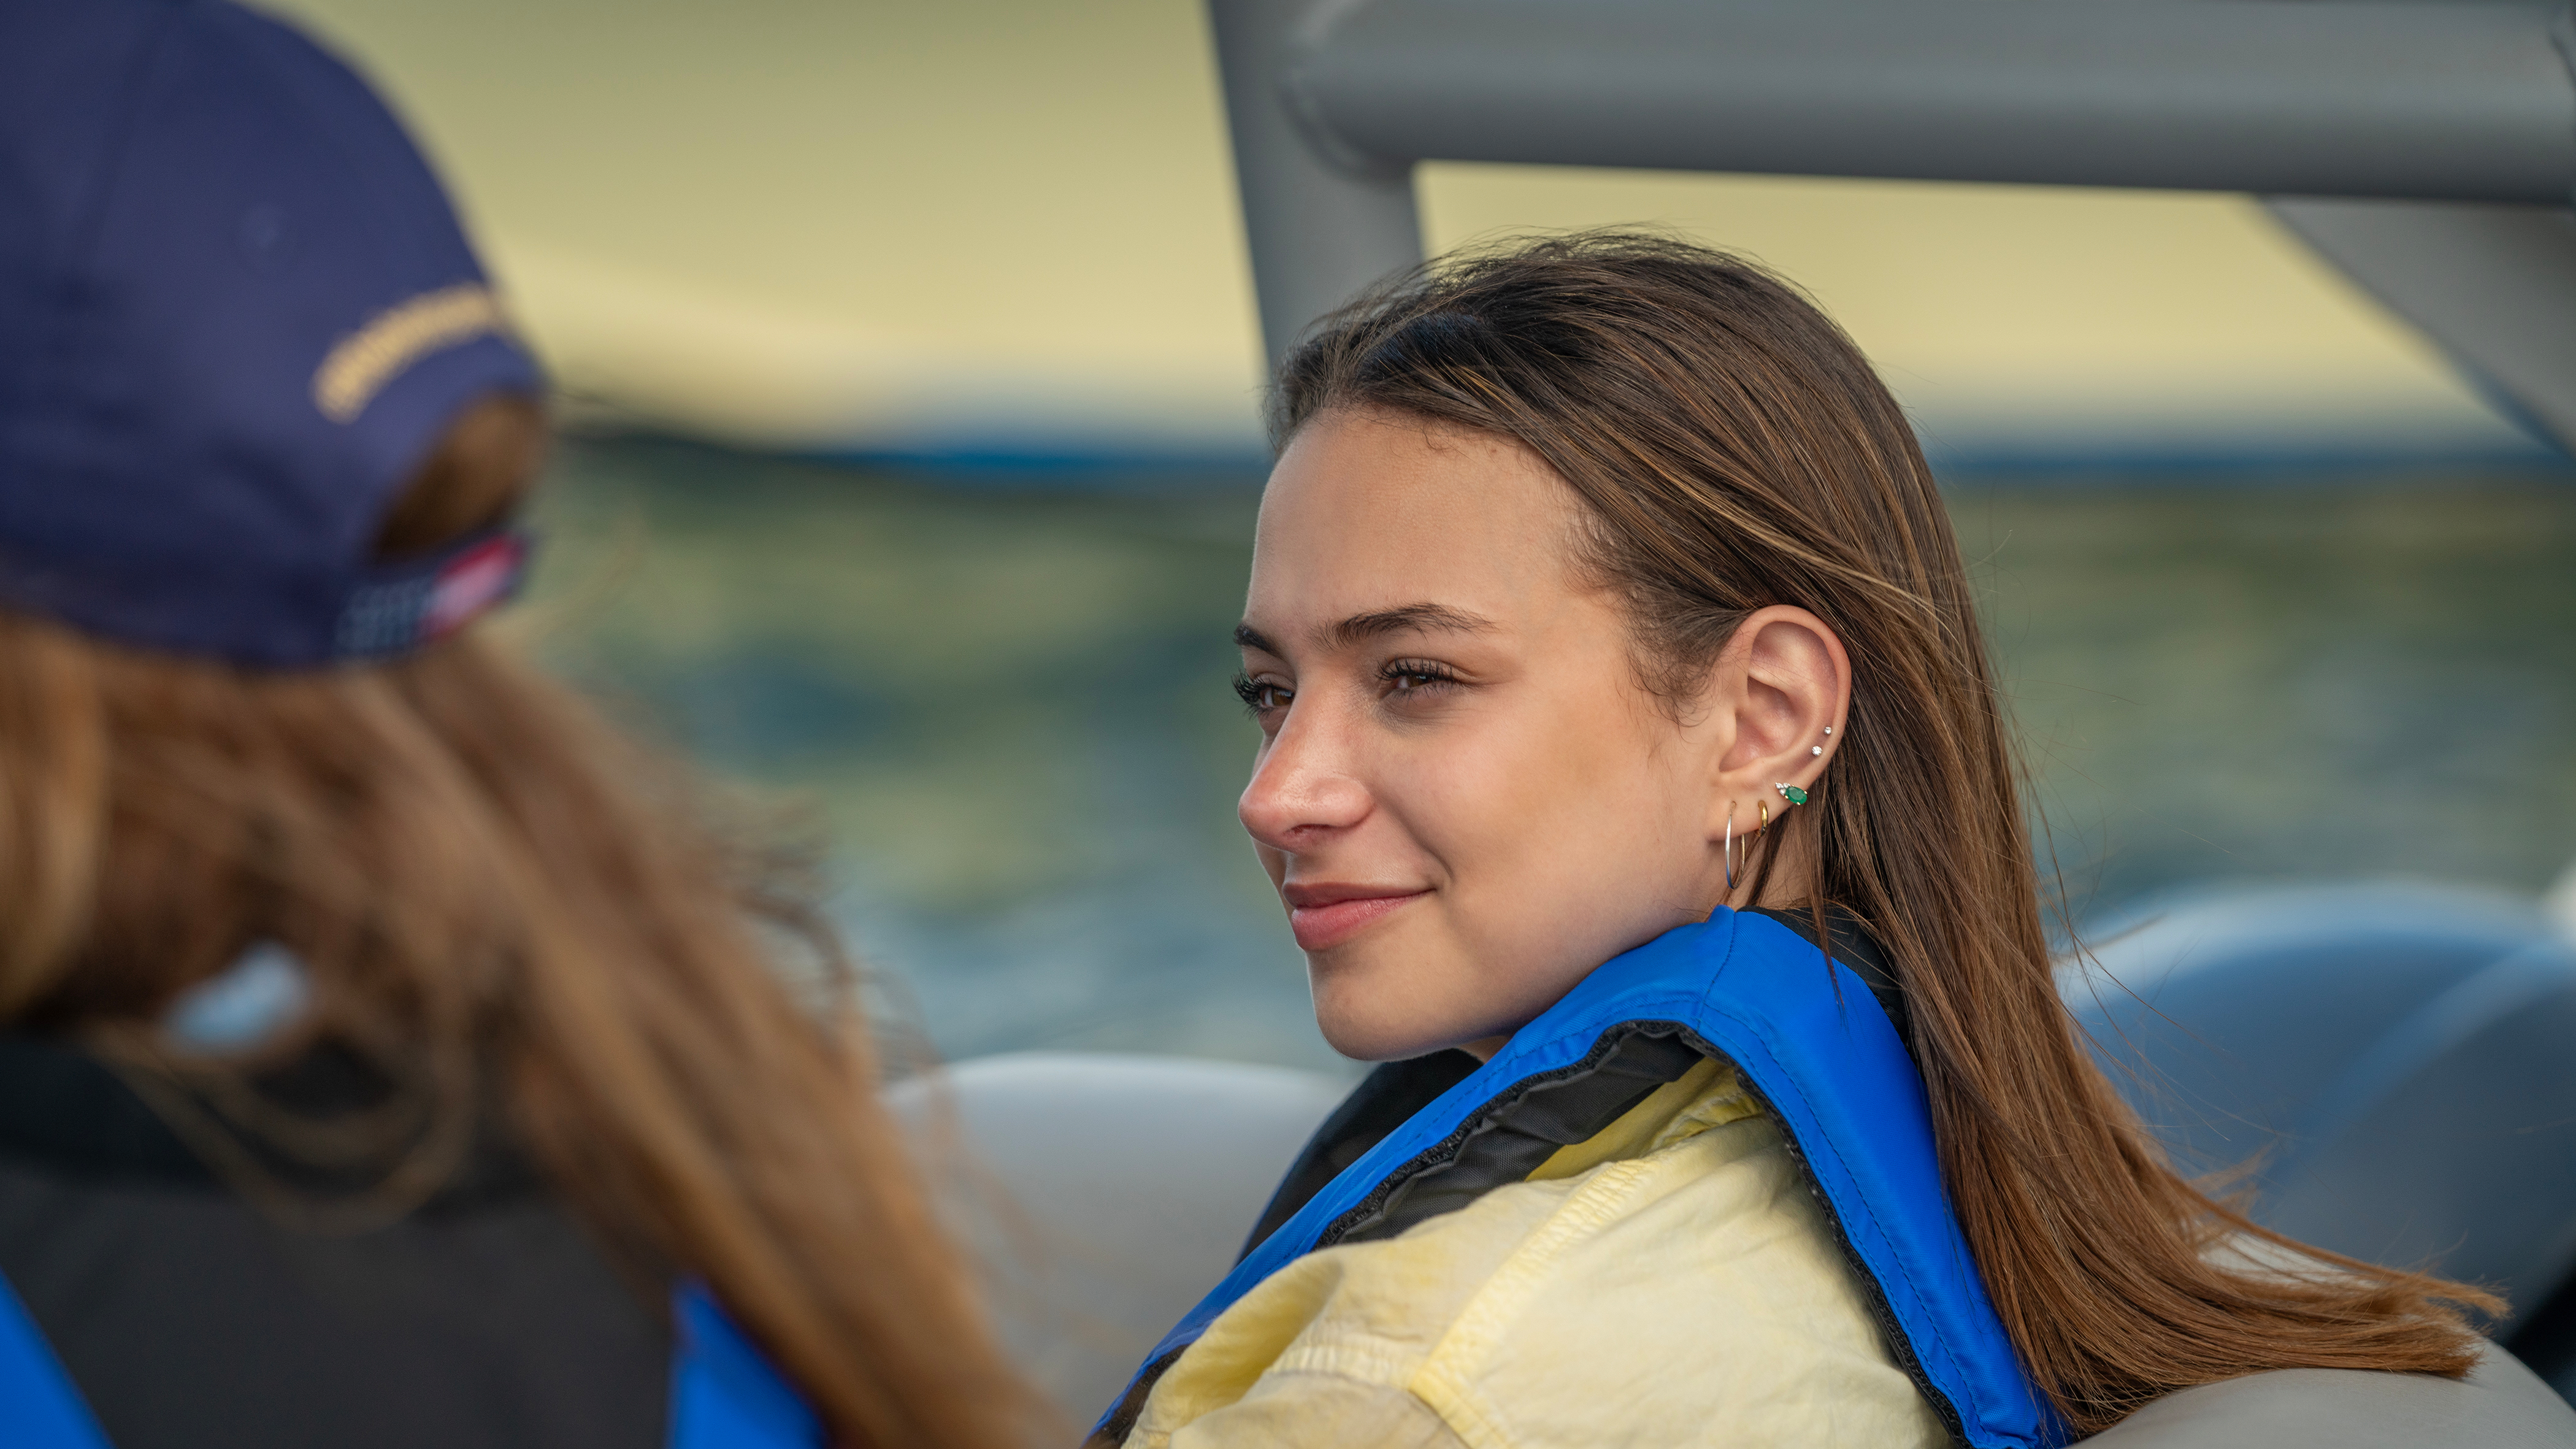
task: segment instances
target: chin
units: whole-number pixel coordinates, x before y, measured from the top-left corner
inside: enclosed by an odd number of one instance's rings
[[[1319,1025],[1328,1044],[1340,1055],[1360,1062],[1377,1063],[1406,1060],[1430,1054],[1452,1043],[1436,1041],[1422,1041],[1407,1033],[1370,1030],[1354,1030],[1329,1024],[1319,1017]]]
[[[1374,1062],[1406,1060],[1497,1034],[1495,986],[1477,967],[1478,952],[1445,930],[1418,905],[1327,950],[1306,952],[1309,980],[1319,1031],[1336,1052],[1355,1060]]]
[[[1350,1025],[1319,1011],[1317,1017],[1319,1030],[1329,1046],[1341,1056],[1361,1062],[1380,1062],[1403,1059],[1407,1054],[1381,1033],[1370,1031],[1354,1031]]]
[[[1331,982],[1317,969],[1312,976],[1317,1024],[1328,1045],[1344,1057],[1367,1062],[1399,1061],[1426,1055],[1488,1034],[1462,1024],[1425,1019],[1418,1014],[1387,1010],[1383,993],[1347,990],[1347,983]]]

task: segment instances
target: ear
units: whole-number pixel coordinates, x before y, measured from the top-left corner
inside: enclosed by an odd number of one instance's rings
[[[1793,606],[1770,606],[1746,617],[1713,664],[1705,698],[1717,743],[1715,816],[1720,824],[1731,800],[1740,807],[1739,833],[1760,802],[1767,802],[1775,820],[1791,806],[1776,786],[1784,783],[1804,791],[1825,772],[1842,740],[1850,694],[1850,666],[1842,640],[1817,616]]]

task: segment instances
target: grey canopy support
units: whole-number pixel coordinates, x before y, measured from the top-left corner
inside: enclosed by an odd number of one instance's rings
[[[1410,162],[1324,156],[1290,113],[1282,80],[1302,34],[1325,8],[1314,0],[1211,0],[1210,15],[1222,76],[1265,342],[1274,366],[1303,328],[1377,279],[1423,259]]]
[[[2576,218],[2565,208],[2529,206],[2335,199],[2278,199],[2269,205],[2276,218],[2395,313],[2417,326],[2499,402],[2571,451],[2576,451]]]
[[[2549,229],[2576,190],[2576,93],[2566,12],[2518,4],[2396,4],[2306,0],[2183,6],[2152,0],[1432,0],[1210,0],[1267,347],[1274,362],[1312,320],[1422,256],[1409,173],[1419,161],[1454,160],[2205,190],[2453,206],[2276,207],[2293,228],[2562,441],[2576,430],[2576,330],[2551,323],[2576,311],[2576,239]]]

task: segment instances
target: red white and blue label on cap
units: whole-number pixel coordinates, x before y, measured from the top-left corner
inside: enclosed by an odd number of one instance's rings
[[[334,654],[343,659],[377,658],[406,652],[443,638],[517,594],[532,551],[532,541],[523,532],[505,531],[481,536],[395,572],[378,572],[351,594],[336,631]]]

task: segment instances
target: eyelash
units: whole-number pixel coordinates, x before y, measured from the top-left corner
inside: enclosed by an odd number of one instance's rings
[[[1453,687],[1461,683],[1455,673],[1445,665],[1425,660],[1395,660],[1382,667],[1378,676],[1396,694],[1419,693],[1427,689]],[[1399,681],[1414,680],[1411,686],[1402,686]]]
[[[1262,702],[1263,695],[1275,695],[1293,699],[1293,692],[1278,684],[1254,679],[1248,672],[1237,674],[1232,681],[1232,687],[1249,715],[1257,719],[1267,712]],[[1279,708],[1278,703],[1273,703],[1269,708]]]
[[[1449,667],[1431,661],[1399,659],[1388,663],[1379,670],[1378,677],[1393,694],[1418,694],[1427,690],[1457,686],[1461,681]],[[1231,687],[1250,715],[1256,719],[1294,700],[1295,691],[1277,683],[1258,679],[1246,672],[1233,676]],[[1271,697],[1271,703],[1264,705],[1265,696]]]

